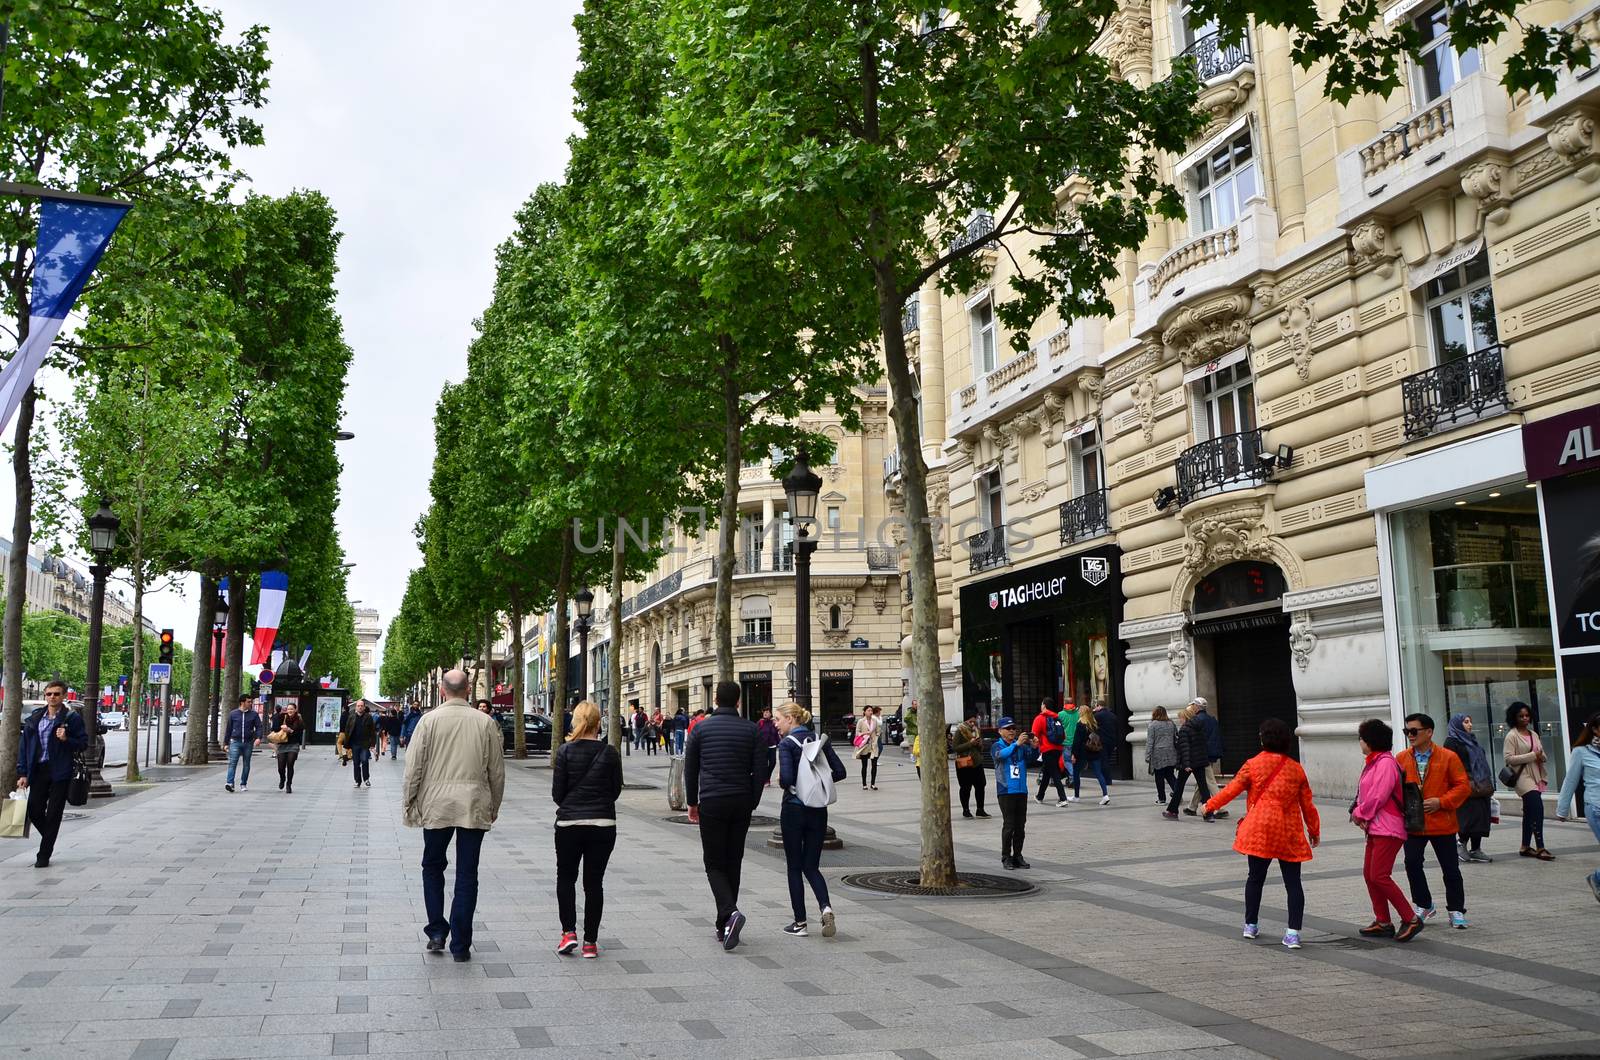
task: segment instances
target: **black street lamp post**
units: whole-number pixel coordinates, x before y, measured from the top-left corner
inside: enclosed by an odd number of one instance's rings
[[[89,518],[90,544],[96,562],[89,568],[93,579],[86,666],[86,695],[82,711],[85,730],[90,736],[91,797],[110,797],[115,793],[100,771],[105,759],[106,744],[99,727],[100,667],[104,608],[107,578],[111,572],[110,557],[116,545],[120,522],[109,508],[108,501],[102,499],[99,509]],[[135,739],[137,735],[129,731],[129,740]]]
[[[591,627],[591,621],[594,599],[594,594],[585,586],[574,597],[574,606],[576,615],[575,628],[579,636],[580,654],[580,663],[578,677],[578,698],[580,702],[588,698],[587,665],[588,637]]]
[[[811,709],[810,592],[810,558],[819,545],[813,533],[822,479],[809,468],[807,452],[803,449],[798,452],[793,468],[782,480],[795,533],[796,605],[795,648],[796,655],[795,701],[807,709]]]
[[[225,752],[218,741],[221,712],[222,679],[224,647],[229,608],[218,591],[214,603],[213,646],[212,660],[213,694],[210,716],[210,743],[208,747],[208,758],[214,753],[220,761]]]

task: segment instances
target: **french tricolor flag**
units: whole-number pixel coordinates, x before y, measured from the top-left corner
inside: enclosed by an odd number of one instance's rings
[[[268,662],[282,618],[286,597],[288,581],[287,575],[280,571],[266,571],[261,576],[250,666],[259,666]]]

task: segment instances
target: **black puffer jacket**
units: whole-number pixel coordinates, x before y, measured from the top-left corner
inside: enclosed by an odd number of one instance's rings
[[[719,708],[696,725],[689,735],[685,751],[684,775],[686,802],[693,807],[703,799],[742,798],[749,800],[752,807],[759,802],[762,790],[770,775],[766,749],[755,724],[743,718],[733,708]]]
[[[558,808],[556,814],[556,820],[616,820],[615,803],[623,787],[622,761],[615,749],[602,740],[579,739],[564,744],[558,748],[554,761],[552,797]]]
[[[1185,723],[1179,730],[1176,740],[1179,768],[1203,771],[1210,760],[1206,730],[1196,717]]]

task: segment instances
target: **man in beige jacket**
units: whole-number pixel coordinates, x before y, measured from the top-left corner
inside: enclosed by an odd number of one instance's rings
[[[472,926],[478,888],[478,864],[483,837],[497,819],[504,792],[503,734],[496,720],[473,709],[466,699],[469,677],[455,668],[440,679],[447,700],[423,717],[410,737],[403,781],[404,824],[423,829],[422,883],[428,922],[425,928],[428,952],[442,952],[448,937],[454,961],[470,961]],[[444,871],[448,863],[447,852],[452,836],[455,842],[456,874],[450,918],[444,917]]]

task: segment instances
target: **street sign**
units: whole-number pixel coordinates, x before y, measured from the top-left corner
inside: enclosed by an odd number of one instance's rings
[[[258,679],[261,684],[269,684],[273,683],[274,677],[273,671],[269,668],[265,668],[261,670]]]
[[[865,649],[869,647],[869,642],[864,638],[857,637],[851,641],[849,647],[852,649]]]
[[[168,685],[171,681],[172,664],[168,663],[149,663],[148,683],[162,685]]]

